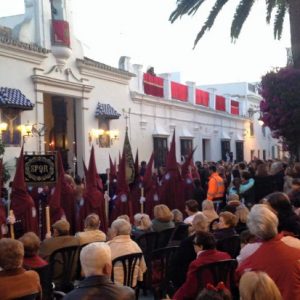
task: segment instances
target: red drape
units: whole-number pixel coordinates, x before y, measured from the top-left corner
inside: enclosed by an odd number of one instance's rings
[[[67,21],[61,20],[52,20],[53,36],[53,40],[54,44],[58,44],[63,45],[69,47],[70,45],[70,41],[69,24]]]
[[[216,110],[222,111],[226,111],[225,101],[225,97],[217,95],[216,98]]]
[[[164,95],[163,87],[164,81],[164,79],[147,73],[144,73],[144,90],[145,94],[151,95],[159,97],[163,97]]]
[[[235,115],[239,115],[239,102],[237,101],[231,100],[231,114]]]
[[[175,99],[186,102],[188,99],[188,86],[175,82],[172,81],[171,84],[171,89],[172,99]]]
[[[209,92],[204,91],[202,90],[196,89],[196,104],[201,105],[208,107],[209,105]]]

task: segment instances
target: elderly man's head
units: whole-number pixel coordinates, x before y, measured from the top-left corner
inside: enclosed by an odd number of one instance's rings
[[[0,240],[0,268],[1,268],[6,271],[13,270],[20,268],[23,264],[24,250],[23,244],[19,241],[8,238],[4,238]]]
[[[112,268],[111,252],[110,248],[106,243],[102,242],[97,242],[86,245],[81,251],[80,255],[80,259],[83,271],[86,277],[98,275],[106,275],[110,276]]]
[[[195,216],[192,222],[192,227],[193,231],[198,232],[208,231],[209,224],[208,219],[202,212],[198,212]]]
[[[131,224],[125,220],[123,219],[117,219],[112,223],[111,227],[113,231],[116,236],[121,235],[130,235],[131,233]]]
[[[278,226],[278,219],[276,215],[270,210],[267,205],[262,204],[258,204],[253,206],[248,216],[247,225],[249,229],[250,233],[263,240],[269,240],[276,236],[278,232],[277,228]]]
[[[98,215],[94,213],[93,213],[89,215],[88,215],[85,220],[84,224],[85,230],[95,230],[99,229],[100,225],[100,220]]]

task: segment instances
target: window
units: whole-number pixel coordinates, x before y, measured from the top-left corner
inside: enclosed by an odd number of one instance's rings
[[[250,122],[250,136],[254,136],[254,127],[253,122]]]
[[[258,159],[260,159],[260,150],[258,150]]]
[[[236,141],[236,160],[237,162],[241,162],[244,161],[244,143],[241,141]]]
[[[228,140],[221,140],[221,156],[222,160],[227,161],[230,153],[230,141]]]
[[[275,159],[275,146],[272,146],[271,151],[272,155],[271,153],[272,156],[272,159]]]
[[[180,146],[181,160],[182,158],[184,162],[185,160],[190,153],[192,152],[193,148],[193,143],[192,139],[180,139]]]
[[[154,164],[155,168],[158,168],[162,166],[165,166],[166,162],[167,150],[167,138],[165,137],[153,137],[154,151]]]
[[[21,133],[18,129],[18,127],[21,123],[20,112],[21,111],[16,109],[10,108],[5,108],[7,109],[2,109],[1,114],[1,121],[6,123],[8,124],[7,129],[8,130],[2,131],[2,140],[4,145],[9,146],[20,146],[21,142]]]

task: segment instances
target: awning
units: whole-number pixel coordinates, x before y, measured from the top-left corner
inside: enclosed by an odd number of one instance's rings
[[[95,115],[97,118],[110,119],[119,119],[120,115],[110,104],[103,104],[98,102]]]
[[[228,133],[227,133],[223,131],[222,134],[222,139],[230,140],[231,138]]]
[[[155,124],[154,133],[153,131],[153,136],[169,136],[170,134],[167,130],[159,125]]]
[[[192,138],[194,138],[194,135],[186,128],[181,128],[179,132],[179,137]]]
[[[26,97],[19,89],[15,89],[6,87],[0,87],[0,107],[9,108],[14,108],[24,110],[32,110],[34,106],[34,104],[28,99]]]
[[[238,133],[236,135],[236,140],[239,141],[243,141],[244,139],[242,135]]]

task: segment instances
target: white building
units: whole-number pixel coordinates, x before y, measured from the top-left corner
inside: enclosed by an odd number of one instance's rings
[[[267,132],[266,137],[261,136],[260,129],[254,119],[254,135],[250,137],[250,128],[251,120],[245,115],[250,107],[257,108],[260,98],[256,93],[251,94],[244,83],[240,88],[227,90],[220,88],[220,95],[214,91],[207,92],[197,88],[195,83],[189,82],[184,85],[171,81],[171,74],[165,74],[158,76],[143,73],[143,66],[130,63],[130,58],[122,57],[119,62],[119,68],[112,67],[85,57],[80,42],[73,36],[70,0],[25,0],[25,14],[0,18],[0,96],[1,122],[9,123],[8,129],[1,134],[7,146],[4,160],[14,166],[15,157],[19,155],[21,141],[25,139],[25,151],[35,152],[42,151],[62,150],[65,164],[81,175],[83,174],[82,160],[88,160],[92,142],[96,145],[96,158],[99,172],[103,172],[108,166],[108,154],[117,158],[122,148],[127,123],[133,150],[139,149],[140,160],[148,160],[152,152],[155,152],[157,165],[163,163],[172,132],[176,129],[178,160],[196,146],[195,160],[219,160],[228,152],[233,152],[233,157],[239,160],[250,160],[250,151],[254,150],[253,155],[263,157],[263,149],[267,158],[277,155],[272,150],[276,143]],[[24,126],[22,135],[16,128],[22,124],[35,124],[32,137],[28,127]]]

